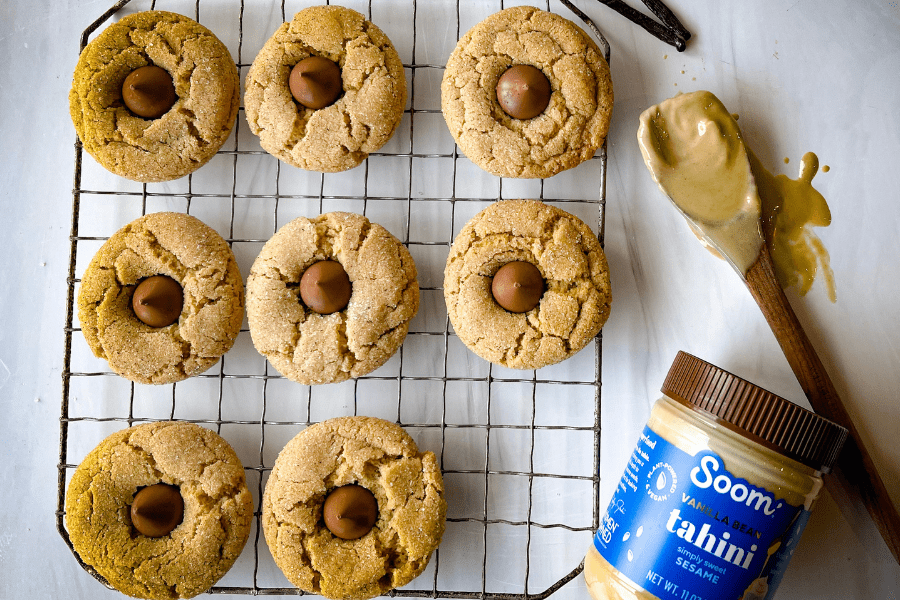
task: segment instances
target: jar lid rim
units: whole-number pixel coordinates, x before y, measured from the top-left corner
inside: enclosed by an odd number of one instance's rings
[[[816,470],[826,472],[830,470],[848,434],[847,429],[727,371],[683,351],[679,351],[661,388],[664,394],[712,416],[730,429]]]

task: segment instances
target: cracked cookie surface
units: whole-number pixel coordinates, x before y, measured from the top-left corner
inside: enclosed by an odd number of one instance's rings
[[[469,349],[486,360],[509,368],[536,369],[562,361],[584,348],[598,333],[609,316],[611,297],[607,260],[595,234],[582,220],[562,210],[535,200],[506,200],[492,204],[469,221],[454,241],[445,267],[444,294],[450,320],[456,333]],[[492,296],[492,278],[502,266],[516,260],[536,265],[545,281],[545,290],[539,305],[524,314],[505,311]]]
[[[242,278],[230,247],[215,231],[194,217],[179,213],[153,213],[137,219],[116,232],[100,249],[90,262],[83,276],[78,297],[78,317],[86,340],[96,357],[106,359],[113,371],[133,382],[158,384],[179,381],[207,370],[232,346],[238,334],[243,317],[244,297]],[[182,285],[185,303],[179,319],[167,327],[151,327],[138,319],[131,306],[133,291],[141,280],[156,275],[167,275]]]
[[[194,424],[178,422],[159,422],[140,425],[111,434],[87,455],[74,473],[66,492],[66,526],[71,541],[79,556],[119,591],[138,598],[189,598],[207,590],[227,572],[239,555],[249,535],[253,514],[252,498],[245,482],[244,469],[230,445],[214,432]],[[159,483],[178,486],[184,503],[183,521],[168,534],[153,539],[136,532],[131,523],[130,507],[138,490]]]
[[[227,48],[205,27],[182,15],[163,11],[147,11],[126,16],[106,29],[83,50],[77,64],[69,97],[71,116],[77,133],[87,151],[104,167],[117,175],[141,182],[168,181],[189,174],[207,162],[228,138],[237,116],[240,92],[237,68]],[[157,119],[145,119],[130,112],[122,100],[122,85],[129,72],[148,65],[157,65],[172,75],[178,100],[170,110]]]
[[[298,12],[291,22],[282,24],[259,52],[246,78],[245,105],[246,117],[252,132],[258,136],[264,149],[284,162],[303,169],[325,172],[343,171],[357,166],[371,153],[382,147],[393,134],[401,120],[407,93],[404,69],[396,50],[381,30],[356,11],[338,6],[314,6]],[[287,83],[292,66],[311,56],[320,56],[337,63],[341,69],[343,92],[336,102],[319,110],[306,108],[294,100]]]
[[[612,84],[608,65],[594,41],[575,24],[559,16],[531,7],[513,7],[495,14],[476,25],[461,38],[447,63],[441,89],[442,111],[451,134],[465,155],[486,171],[500,177],[545,178],[575,166],[592,156],[603,143],[607,134],[613,102]],[[548,107],[538,116],[525,120],[511,118],[497,102],[496,85],[508,67],[521,64],[539,68],[549,80],[552,92]]]
[[[412,580],[424,570],[444,531],[446,510],[442,477],[433,452],[420,452],[411,437],[397,424],[370,417],[342,417],[316,424],[302,431],[290,441],[280,453],[268,480],[263,497],[262,520],[266,541],[277,564],[292,583],[305,591],[336,599],[363,599],[381,595]],[[373,492],[378,504],[378,517],[373,529],[357,540],[345,540],[335,537],[324,524],[322,514],[324,499],[333,488],[356,483]]]
[[[360,215],[334,211],[312,219],[300,217],[283,226],[265,245],[253,265],[247,283],[247,307],[250,330],[254,346],[283,375],[294,381],[305,384],[333,383],[367,374],[385,363],[397,350],[408,332],[409,322],[418,311],[419,291],[415,264],[408,250],[386,229]],[[341,264],[349,277],[352,288],[349,304],[341,311],[322,316],[309,309],[301,302],[299,284],[304,271],[314,263],[323,260],[334,260]]]

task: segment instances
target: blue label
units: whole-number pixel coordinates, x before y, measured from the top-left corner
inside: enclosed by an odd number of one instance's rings
[[[779,499],[774,494],[728,472],[721,457],[708,450],[693,456],[673,446],[646,426],[594,538],[595,549],[613,566],[634,583],[662,599],[693,600],[735,599],[762,600],[772,597],[809,515],[808,511]]]

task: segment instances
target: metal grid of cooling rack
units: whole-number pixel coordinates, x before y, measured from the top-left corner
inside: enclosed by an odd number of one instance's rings
[[[66,484],[82,455],[113,429],[164,418],[191,421],[217,430],[239,451],[254,496],[255,518],[250,540],[232,571],[209,594],[303,595],[278,574],[259,533],[259,501],[275,455],[287,438],[309,424],[342,414],[368,414],[393,420],[410,431],[421,447],[439,455],[449,502],[447,533],[425,572],[408,587],[390,592],[392,596],[498,599],[545,599],[577,576],[584,566],[573,561],[560,572],[544,573],[543,554],[559,553],[559,544],[575,545],[580,556],[599,524],[600,365],[602,344],[600,335],[572,370],[508,372],[467,354],[454,334],[443,309],[442,287],[422,276],[429,251],[448,252],[454,234],[477,210],[499,197],[534,197],[580,211],[587,222],[595,221],[599,240],[603,242],[607,154],[605,145],[592,160],[591,183],[599,191],[595,198],[576,197],[571,184],[545,192],[544,180],[532,195],[519,194],[510,180],[496,179],[496,193],[468,195],[459,190],[464,161],[454,143],[447,151],[415,152],[417,116],[427,136],[436,120],[443,126],[439,108],[417,108],[416,77],[432,82],[445,66],[417,58],[418,19],[439,3],[405,0],[411,20],[405,26],[411,41],[411,60],[404,60],[411,98],[396,137],[404,141],[374,154],[354,171],[362,171],[362,192],[349,195],[328,193],[331,174],[299,173],[251,145],[241,106],[235,131],[213,160],[230,167],[230,189],[206,192],[199,183],[208,165],[186,178],[186,189],[157,188],[152,185],[85,184],[84,174],[93,164],[76,139],[70,258],[66,315],[58,474],[57,529],[72,549],[63,518]],[[81,262],[119,227],[106,225],[101,235],[83,235],[81,226],[125,205],[144,215],[161,203],[194,214],[198,205],[213,203],[218,229],[233,248],[259,249],[268,237],[241,235],[240,202],[266,202],[269,236],[284,223],[287,203],[304,202],[309,212],[319,215],[336,202],[350,203],[374,220],[399,206],[403,219],[391,230],[407,245],[419,265],[423,310],[443,322],[437,327],[413,325],[403,347],[387,365],[367,376],[342,384],[337,410],[322,410],[320,389],[287,382],[264,361],[261,369],[247,368],[253,347],[235,348],[207,372],[185,382],[163,386],[143,386],[124,381],[88,355],[73,317]],[[431,158],[450,162],[453,183],[448,194],[427,197],[414,191],[415,171]],[[229,45],[243,77],[252,60],[243,49],[251,0],[204,0],[204,15],[226,3],[238,16],[236,45]],[[244,193],[239,184],[241,167],[246,160],[274,175],[274,193]],[[548,499],[546,482],[581,488],[574,501],[587,507],[575,523],[567,522],[573,500]],[[609,61],[609,45],[590,19],[567,0],[539,0],[537,6],[560,13],[565,6],[583,20],[597,38]],[[589,408],[576,422],[552,417],[561,402],[576,402],[587,393]],[[82,32],[81,50],[100,27],[132,0],[120,0]],[[370,189],[385,174],[407,180],[404,193],[383,194]],[[503,581],[513,575],[496,576],[494,556],[516,554],[516,582]],[[410,370],[420,351],[439,355],[434,372]],[[395,389],[377,392],[392,408],[372,410],[366,402],[372,384]],[[455,40],[460,38],[466,0],[447,0],[455,10]],[[471,437],[465,453],[482,457],[478,465],[457,464],[451,459]],[[228,398],[236,393],[255,415],[232,415]],[[515,448],[528,447],[527,455],[509,463],[494,450]],[[587,468],[574,471],[565,464],[571,454],[588,454]],[[91,395],[100,382],[101,408],[85,406],[78,394]],[[520,515],[507,514],[501,504],[524,494]],[[445,218],[450,224],[438,240],[415,232],[440,227]],[[509,395],[521,402],[519,419],[505,415]],[[283,174],[303,177],[302,193],[294,193]],[[193,12],[177,10],[203,23],[200,0],[192,0]],[[110,585],[72,550],[78,564],[104,585]],[[281,395],[290,396],[293,413],[285,418]],[[163,0],[135,8],[172,10]],[[373,21],[372,0],[364,0],[361,12]],[[190,408],[198,396],[211,399],[204,408]],[[423,395],[430,399],[431,410],[418,410]],[[145,397],[150,397],[155,408],[144,414]],[[280,20],[291,17],[280,0]],[[372,162],[390,158],[390,170]],[[549,462],[542,457],[551,452],[564,452]],[[453,536],[454,527],[467,529],[467,535]],[[504,183],[515,190],[511,196],[504,194]],[[504,8],[504,0],[494,0],[496,10]],[[248,383],[252,389],[229,390]],[[244,326],[238,341],[249,337]]]

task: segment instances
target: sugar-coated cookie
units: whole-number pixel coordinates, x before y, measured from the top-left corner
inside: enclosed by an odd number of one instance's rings
[[[292,583],[305,591],[334,599],[355,600],[375,597],[408,583],[424,570],[444,531],[446,507],[442,477],[433,452],[420,452],[411,437],[398,425],[371,417],[342,417],[316,424],[302,431],[288,443],[279,455],[266,485],[263,499],[262,520],[266,541],[277,564]],[[358,486],[375,497],[377,508],[374,524],[351,535],[362,535],[354,539],[341,539],[330,530],[324,514],[334,491]]]
[[[228,571],[241,552],[248,537],[253,517],[252,498],[245,481],[244,469],[230,445],[214,432],[194,424],[179,422],[159,422],[135,426],[110,435],[88,454],[76,470],[66,490],[66,526],[70,540],[79,556],[118,590],[133,597],[154,599],[189,598],[206,591]],[[170,532],[150,537],[137,530],[132,520],[132,507],[144,491],[160,484],[171,486],[183,502],[183,517]],[[152,516],[171,507],[158,505],[146,512]]]
[[[486,360],[509,368],[534,369],[557,363],[577,353],[595,337],[609,316],[611,299],[610,282],[606,258],[595,234],[582,220],[560,209],[536,200],[507,200],[492,204],[472,218],[461,231],[452,245],[445,268],[444,293],[450,320],[456,333],[469,349]],[[497,301],[492,290],[494,277],[503,266],[514,262],[524,262],[536,266],[544,281],[544,289],[536,306],[522,313],[507,311]]]
[[[545,178],[575,166],[592,156],[603,143],[607,134],[613,102],[613,93],[609,68],[595,42],[575,24],[557,15],[531,7],[521,6],[506,9],[489,17],[476,25],[460,39],[448,61],[442,83],[442,109],[448,128],[464,154],[477,165],[492,174],[506,177]],[[497,84],[509,68],[517,65],[531,66],[543,73],[550,85],[549,105],[533,118],[520,119],[510,116],[498,102]]]
[[[334,211],[312,219],[300,217],[283,226],[266,244],[252,266],[247,285],[247,307],[250,331],[254,345],[282,375],[303,384],[333,383],[367,374],[385,363],[395,352],[406,337],[410,321],[418,311],[419,293],[415,263],[406,247],[383,227],[360,215]],[[311,267],[324,261],[337,262],[349,278],[352,290],[347,305],[327,314],[320,314],[301,298],[303,276]]]
[[[191,173],[208,161],[228,138],[237,116],[240,95],[237,68],[227,48],[205,27],[182,15],[161,11],[147,11],[129,15],[108,27],[84,49],[77,64],[69,97],[70,113],[77,133],[87,151],[104,167],[117,175],[141,182],[169,181]],[[123,100],[123,84],[134,70],[155,65],[167,73],[174,85],[176,103],[161,116],[154,118],[138,116]],[[152,83],[137,87],[147,94],[153,94]]]
[[[404,69],[396,50],[382,31],[356,11],[338,5],[310,7],[297,13],[291,22],[283,24],[263,46],[248,72],[244,99],[247,122],[265,150],[288,164],[311,171],[338,172],[355,167],[387,142],[400,123],[407,95]],[[298,102],[292,94],[289,79],[293,67],[308,57],[321,57],[336,64],[340,68],[341,86],[337,100],[322,108],[310,108]]]
[[[194,217],[180,213],[153,213],[133,221],[115,233],[100,249],[90,262],[83,276],[78,295],[78,316],[85,339],[96,357],[107,359],[111,370],[135,382],[159,384],[179,381],[207,370],[232,346],[238,334],[243,317],[244,303],[243,282],[233,254],[227,243],[212,229]],[[183,289],[183,303],[175,322],[165,326],[154,326],[140,319],[134,309],[134,295],[145,280],[160,275],[173,279]]]

